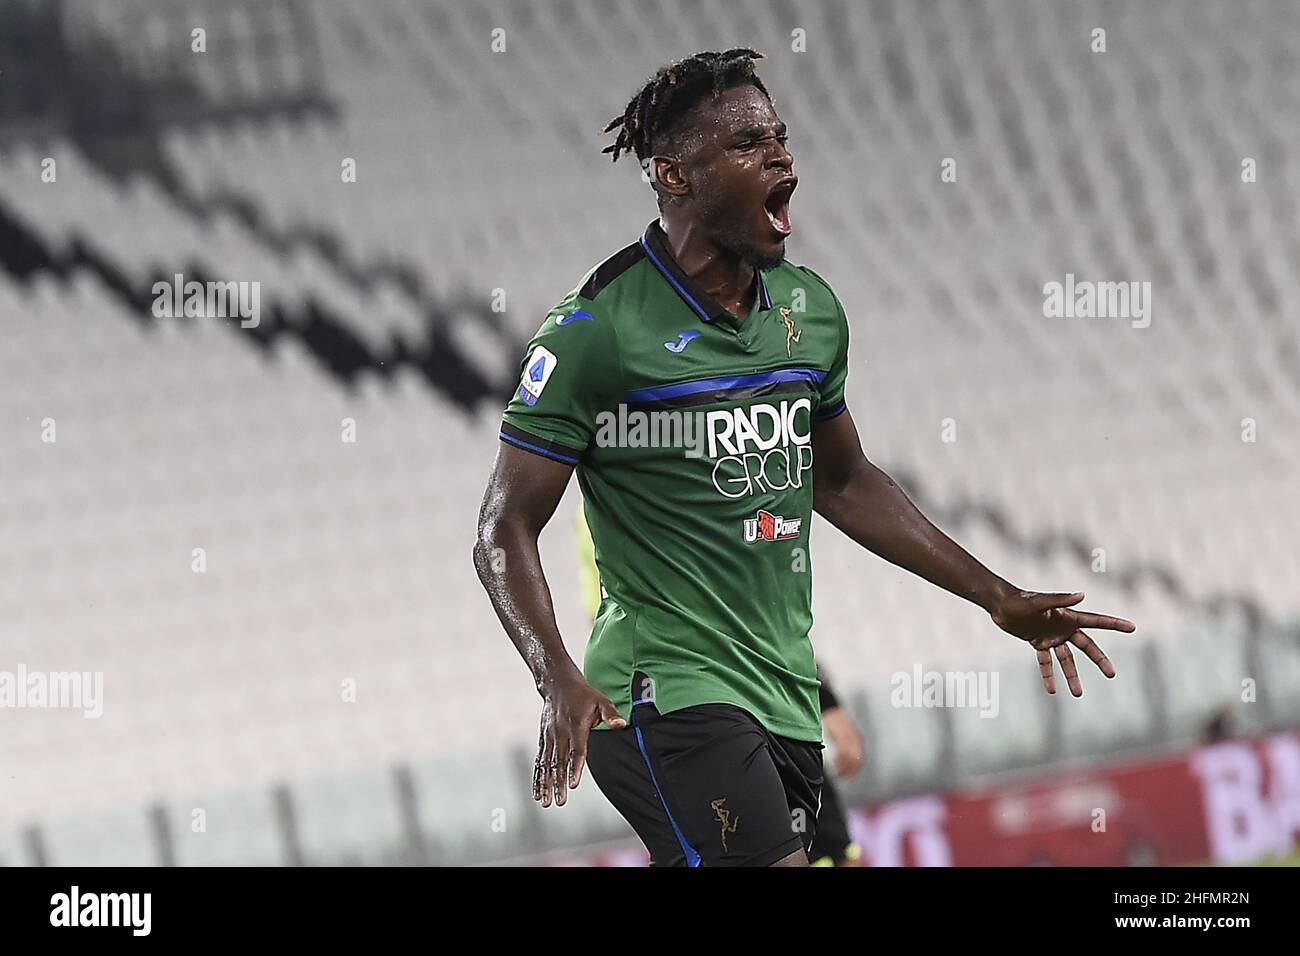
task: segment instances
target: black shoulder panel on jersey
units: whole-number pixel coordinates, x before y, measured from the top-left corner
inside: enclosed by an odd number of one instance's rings
[[[595,299],[604,289],[624,272],[645,257],[645,251],[639,240],[632,243],[609,258],[597,267],[578,292],[581,297],[590,301]]]

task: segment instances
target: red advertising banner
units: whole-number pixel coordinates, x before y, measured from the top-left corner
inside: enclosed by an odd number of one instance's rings
[[[1127,764],[1107,765],[981,790],[910,798],[852,812],[851,828],[870,866],[1168,865],[1193,862],[1244,863],[1292,852],[1300,838],[1300,733],[1288,732],[1255,739],[1234,740],[1201,747],[1173,756]]]
[[[851,810],[850,831],[863,850],[864,863],[874,866],[1130,866],[1193,863],[1248,863],[1294,852],[1300,844],[1300,730],[1247,739],[1236,739],[1136,762],[1101,764],[1086,769],[1022,779],[981,789],[918,796]],[[616,851],[564,862],[606,866],[644,865],[645,852],[624,847]]]

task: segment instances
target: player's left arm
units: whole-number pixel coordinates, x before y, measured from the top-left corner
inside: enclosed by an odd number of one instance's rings
[[[1109,679],[1117,673],[1111,661],[1082,628],[1133,632],[1136,625],[1124,619],[1075,609],[1084,593],[1044,593],[1024,591],[998,577],[930,522],[887,474],[870,462],[863,452],[851,414],[846,410],[815,424],[812,431],[814,510],[856,542],[886,560],[982,607],[1001,629],[1031,644],[1036,650],[1041,675],[1048,693],[1056,693],[1051,654],[1055,655],[1074,697],[1083,695],[1070,643],[1085,653]]]

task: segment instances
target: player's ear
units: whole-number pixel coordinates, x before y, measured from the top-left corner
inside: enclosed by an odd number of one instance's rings
[[[678,197],[687,195],[690,190],[689,182],[687,178],[681,161],[676,157],[656,155],[650,158],[652,180],[661,191],[671,196]]]

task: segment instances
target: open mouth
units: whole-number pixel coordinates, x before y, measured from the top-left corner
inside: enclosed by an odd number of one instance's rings
[[[783,237],[790,235],[792,231],[789,204],[791,195],[797,185],[798,180],[794,178],[786,178],[777,183],[769,193],[764,203],[764,208],[773,230]]]

